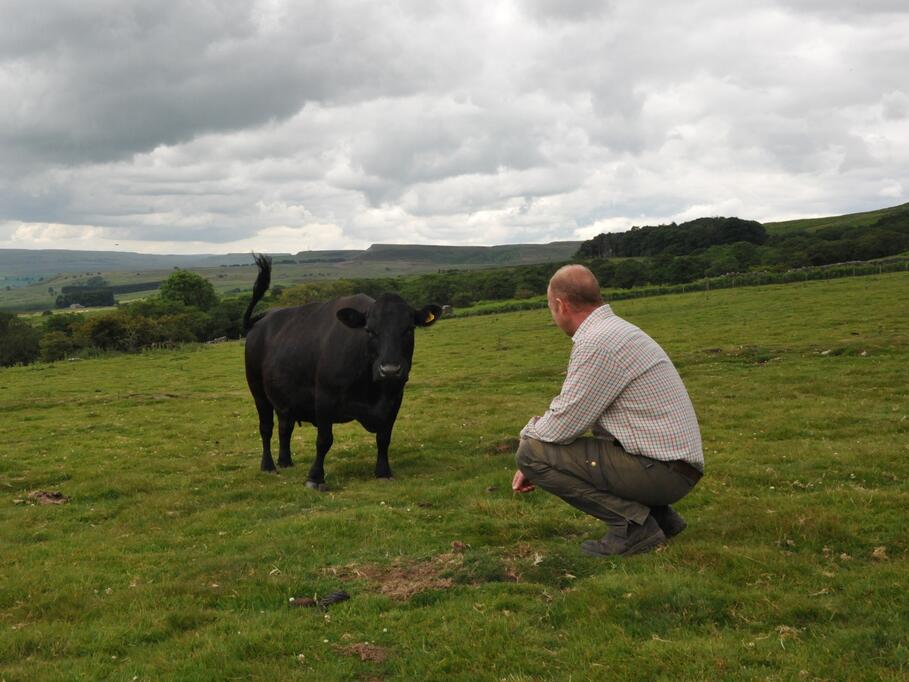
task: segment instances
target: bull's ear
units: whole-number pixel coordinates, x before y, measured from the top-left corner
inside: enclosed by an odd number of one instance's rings
[[[442,315],[442,310],[438,305],[430,304],[419,310],[414,311],[414,320],[416,325],[419,326],[427,327],[433,324]]]
[[[346,326],[355,329],[363,328],[366,323],[366,317],[364,313],[352,308],[344,308],[337,311],[337,319]]]

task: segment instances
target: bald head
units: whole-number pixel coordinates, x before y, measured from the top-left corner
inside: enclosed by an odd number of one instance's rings
[[[595,276],[587,267],[577,264],[562,266],[551,278],[549,284],[549,289],[553,297],[562,299],[572,307],[579,310],[593,308],[601,306],[603,302],[598,283]]]

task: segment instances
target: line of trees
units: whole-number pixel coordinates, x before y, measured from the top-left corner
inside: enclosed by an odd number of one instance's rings
[[[767,232],[760,223],[736,218],[701,218],[681,224],[672,223],[668,225],[633,227],[629,231],[618,233],[602,233],[582,243],[576,255],[581,258],[638,257],[664,254],[675,255],[688,255],[714,246],[741,242],[759,245],[767,241]]]
[[[136,351],[188,342],[204,342],[223,337],[234,339],[241,337],[242,317],[249,299],[243,298],[219,299],[209,281],[190,271],[174,271],[162,284],[159,297],[123,305],[114,311],[98,313],[46,313],[39,325],[30,324],[27,320],[8,313],[0,313],[0,366],[28,364],[37,360],[54,361],[78,355],[109,351]]]
[[[895,255],[909,249],[909,210],[882,217],[870,226],[832,226],[812,232],[804,231],[780,235],[769,235],[760,223],[733,218],[701,218],[688,223],[637,227],[622,233],[601,234],[582,243],[577,253],[577,258],[651,257],[662,258],[664,263],[677,256],[698,256],[711,262],[710,269],[721,270],[725,267],[747,268],[755,265],[790,268],[850,261],[860,261]]]

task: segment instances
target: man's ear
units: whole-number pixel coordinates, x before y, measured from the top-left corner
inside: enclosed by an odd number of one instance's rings
[[[363,328],[366,323],[366,315],[358,310],[351,308],[344,308],[337,311],[337,317],[339,321],[349,328],[356,329]]]
[[[426,327],[430,326],[442,315],[442,309],[438,305],[430,304],[419,310],[414,310],[414,319],[415,325]]]

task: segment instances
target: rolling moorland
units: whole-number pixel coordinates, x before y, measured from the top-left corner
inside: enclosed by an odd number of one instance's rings
[[[64,288],[85,282],[88,278],[98,277],[114,288],[117,302],[126,302],[151,296],[175,268],[191,269],[210,281],[219,296],[232,296],[248,291],[256,275],[250,254],[187,256],[160,256],[110,252],[1,250],[0,255],[0,310],[19,312],[49,309]],[[444,271],[507,268],[568,261],[586,242],[556,242],[549,244],[533,244],[486,247],[461,247],[375,244],[365,251],[312,251],[295,254],[274,254],[273,284],[283,288],[333,280],[394,278]],[[827,242],[824,248],[806,248],[797,235],[845,236],[850,230],[855,237],[873,229],[882,221],[909,222],[909,204],[843,216],[763,224],[770,239],[792,239],[779,247],[789,255],[770,257],[770,266],[779,268],[862,259],[895,253],[871,239],[862,249],[837,249]],[[743,256],[742,250],[728,249],[722,253],[708,253],[713,263],[707,269],[695,263],[679,261],[674,269],[708,276],[755,267],[755,254]],[[640,286],[646,278],[629,261],[626,286]]]
[[[521,497],[510,492],[515,434],[558,390],[571,343],[541,310],[442,321],[418,334],[414,368],[392,444],[393,483],[373,481],[374,440],[355,425],[339,426],[326,468],[330,492],[321,494],[303,488],[314,440],[312,427],[299,428],[294,439],[296,466],[277,475],[259,473],[257,418],[243,378],[242,342],[1,369],[0,402],[5,424],[0,479],[0,680],[75,679],[418,679],[492,680],[585,679],[904,680],[909,672],[909,607],[904,595],[909,559],[904,519],[909,502],[909,273],[681,294],[615,302],[617,312],[649,332],[673,357],[690,392],[702,425],[708,474],[679,507],[690,527],[662,551],[626,560],[600,560],[581,555],[577,544],[604,531],[597,523],[540,491]],[[322,596],[341,588],[351,599],[324,610],[290,607],[289,598]],[[40,504],[35,491],[65,495],[65,504]]]
[[[93,276],[100,277],[111,285],[128,287],[135,290],[117,297],[118,301],[126,302],[151,295],[175,268],[189,269],[208,279],[220,295],[228,295],[250,290],[256,271],[251,254],[228,254],[224,256],[160,256],[105,252],[0,250],[0,310],[39,310],[53,307],[55,296],[66,286],[80,283]],[[273,284],[284,287],[309,281],[353,277],[393,277],[437,271],[441,268],[465,270],[568,260],[575,252],[581,242],[557,242],[549,244],[535,244],[482,247],[375,245],[364,251],[314,251],[295,254],[272,254],[274,261]]]

